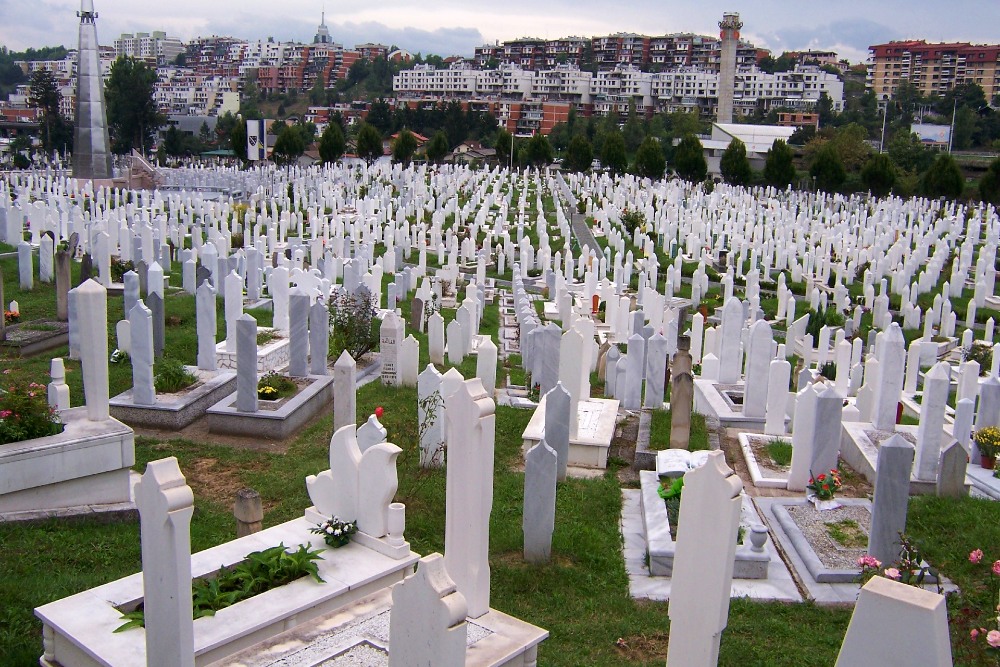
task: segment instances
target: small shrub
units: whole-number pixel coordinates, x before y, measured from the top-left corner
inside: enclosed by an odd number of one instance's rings
[[[4,378],[3,387],[0,391],[0,444],[5,444],[58,434],[62,432],[64,427],[58,413],[48,405],[46,386],[17,377],[11,377],[12,372],[9,368],[3,371]]]
[[[270,371],[258,380],[258,398],[268,400],[278,400],[294,394],[297,389],[297,385],[289,378],[274,371]]]
[[[134,270],[135,267],[133,261],[122,261],[120,257],[116,256],[112,256],[110,266],[112,282],[117,283],[123,282],[123,277],[124,273]]]
[[[375,300],[373,295],[364,287],[360,287],[351,295],[342,289],[334,290],[329,300],[330,323],[333,329],[330,339],[330,348],[331,358],[337,359],[345,350],[356,360],[378,347],[378,336]]]
[[[163,358],[156,366],[157,370],[153,380],[156,391],[166,393],[173,393],[184,389],[197,382],[197,378],[178,360],[170,358]]]
[[[272,330],[267,331],[261,331],[256,334],[256,342],[258,346],[262,346],[266,345],[274,340],[281,338],[280,334]]]
[[[976,361],[980,366],[980,376],[988,376],[992,367],[992,346],[986,343],[979,342],[974,342],[971,346],[963,348],[962,353],[963,361]]]
[[[820,375],[832,381],[836,380],[836,366],[835,362],[828,361],[824,364],[820,370]]]
[[[769,455],[776,465],[782,466],[786,466],[790,465],[792,456],[792,445],[786,441],[778,438],[774,438],[767,444],[767,450]]]
[[[641,228],[645,225],[646,221],[644,214],[638,210],[626,208],[623,212],[620,220],[630,236],[633,235],[637,228]]]
[[[244,235],[241,231],[240,233],[235,233],[231,235],[231,240],[230,244],[232,249],[239,249],[244,247]]]

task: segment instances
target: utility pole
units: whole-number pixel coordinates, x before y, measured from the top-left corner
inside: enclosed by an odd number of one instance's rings
[[[948,153],[951,154],[952,150],[954,130],[955,128],[955,120],[957,113],[957,95],[954,100],[953,113],[949,135],[948,149]]]

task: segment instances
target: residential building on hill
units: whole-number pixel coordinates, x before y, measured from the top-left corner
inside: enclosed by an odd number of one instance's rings
[[[928,43],[923,40],[892,41],[870,46],[867,67],[867,86],[881,100],[892,98],[899,83],[907,81],[917,87],[923,95],[939,95],[961,84],[975,83],[982,87],[988,101],[1000,94],[1000,45],[975,45],[967,43]]]
[[[155,31],[151,33],[140,32],[136,33],[123,33],[114,42],[115,56],[119,57],[128,56],[155,65],[173,64],[178,55],[185,52],[185,46],[179,39],[167,36],[164,31]]]

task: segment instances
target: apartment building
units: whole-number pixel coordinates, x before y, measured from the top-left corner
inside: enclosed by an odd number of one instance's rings
[[[719,74],[688,67],[653,73],[644,71],[633,65],[621,64],[610,70],[592,74],[566,64],[536,73],[507,63],[495,70],[477,69],[469,63],[458,63],[438,71],[428,64],[402,71],[394,79],[394,91],[401,103],[435,103],[452,100],[474,103],[499,103],[498,112],[511,119],[509,124],[520,131],[544,126],[545,109],[537,105],[560,104],[574,107],[584,115],[617,115],[623,120],[633,106],[639,114],[649,116],[656,112],[696,112],[710,117],[717,112]],[[755,67],[738,69],[735,79],[734,105],[737,113],[747,115],[759,109],[786,108],[794,110],[811,110],[824,92],[832,99],[835,110],[843,109],[843,83],[838,77],[813,66],[800,66],[791,71],[769,74]]]
[[[1000,94],[1000,45],[974,45],[967,43],[928,43],[923,40],[907,40],[870,46],[867,67],[867,86],[881,100],[891,98],[900,82],[907,81],[917,87],[923,95],[939,95],[961,84],[976,83],[982,87],[988,101]]]
[[[114,42],[114,46],[116,57],[130,57],[141,60],[153,65],[161,65],[173,63],[179,54],[185,52],[185,46],[179,39],[167,36],[164,31],[155,31],[151,33],[142,32],[136,33],[122,33]]]

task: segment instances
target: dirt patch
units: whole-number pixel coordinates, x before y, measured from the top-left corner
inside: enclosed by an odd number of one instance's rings
[[[630,663],[635,664],[653,662],[657,661],[661,662],[666,659],[667,647],[669,636],[669,632],[657,632],[657,633],[634,635],[618,638],[615,644],[617,653]]]
[[[639,482],[638,471],[635,467],[635,453],[639,427],[639,413],[626,412],[625,417],[617,423],[615,431],[609,450],[609,461],[614,460],[624,464],[617,472],[619,482],[625,485],[635,485]]]
[[[214,458],[198,458],[184,464],[183,471],[187,484],[191,486],[197,497],[207,497],[223,503],[228,502],[231,498],[234,502],[237,491],[246,486],[241,477],[243,472],[263,469],[264,465],[243,462],[238,465],[222,462]],[[265,501],[262,506],[266,512],[277,504],[273,501]],[[171,443],[161,443],[153,448],[167,450],[171,447]]]
[[[523,551],[509,551],[494,557],[497,562],[507,567],[518,569],[536,568],[539,565],[528,563],[524,560]],[[561,554],[552,554],[549,562],[543,565],[549,567],[576,568],[576,563],[571,557]]]

